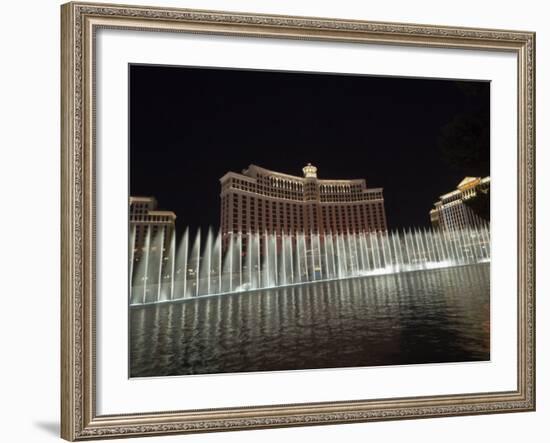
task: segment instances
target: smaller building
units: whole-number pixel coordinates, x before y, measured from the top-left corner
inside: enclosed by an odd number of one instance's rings
[[[129,200],[129,215],[130,235],[131,243],[133,237],[133,248],[132,252],[134,261],[139,261],[147,244],[147,237],[151,241],[159,234],[163,235],[163,255],[167,256],[172,235],[175,229],[175,222],[176,216],[174,212],[170,211],[157,210],[158,202],[154,197],[138,197],[131,196]]]
[[[446,194],[440,196],[440,199],[434,204],[434,208],[429,213],[431,222],[433,227],[444,230],[452,230],[478,226],[489,222],[481,217],[474,211],[469,203],[482,195],[488,195],[490,188],[490,177],[481,178],[479,177],[465,177],[458,185],[456,189]]]

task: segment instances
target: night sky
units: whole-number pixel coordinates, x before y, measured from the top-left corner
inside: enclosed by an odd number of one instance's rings
[[[390,229],[414,226],[429,226],[429,211],[439,195],[453,190],[464,176],[489,176],[489,105],[490,83],[484,82],[326,74],[130,65],[130,195],[156,196],[160,209],[174,211],[177,216],[177,228],[180,233],[186,225],[219,228],[220,187],[219,178],[229,171],[240,172],[251,164],[302,177],[301,168],[309,162],[317,166],[319,179],[345,179],[366,178],[367,187],[383,187],[387,220]]]

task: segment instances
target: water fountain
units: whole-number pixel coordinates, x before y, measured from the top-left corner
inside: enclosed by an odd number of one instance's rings
[[[142,253],[136,261],[133,249],[129,255],[130,285],[130,305],[140,305],[184,300],[193,298],[276,287],[291,286],[313,282],[459,266],[490,261],[490,233],[488,224],[454,231],[444,231],[429,229],[420,229],[386,232],[352,233],[348,234],[318,233],[279,234],[271,233],[231,233],[224,236],[208,231],[205,240],[198,229],[191,245],[188,228],[183,234],[177,247],[174,233],[170,239],[167,251],[163,230],[157,233],[147,232]],[[133,230],[130,234],[130,242],[135,234]]]

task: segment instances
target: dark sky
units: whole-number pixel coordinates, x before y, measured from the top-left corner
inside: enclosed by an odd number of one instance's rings
[[[446,125],[477,114],[480,109],[488,109],[490,83],[481,82],[347,75],[130,65],[130,195],[153,195],[159,200],[159,209],[172,210],[177,214],[177,228],[180,233],[185,225],[219,228],[219,178],[228,171],[240,172],[251,163],[277,171],[302,176],[301,168],[308,162],[318,166],[318,178],[335,179],[365,178],[368,187],[383,187],[389,229],[413,226],[429,226],[429,211],[439,195],[450,191],[467,175],[488,175],[489,146],[484,144],[480,155],[488,160],[480,169],[447,159],[441,148],[440,138]],[[489,133],[489,115],[487,111],[477,124]],[[470,139],[459,131],[460,143]]]

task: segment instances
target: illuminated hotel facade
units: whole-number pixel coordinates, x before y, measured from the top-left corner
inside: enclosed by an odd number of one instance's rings
[[[175,231],[175,222],[176,216],[174,212],[170,211],[157,210],[158,202],[154,197],[135,197],[131,196],[129,200],[130,239],[132,248],[131,255],[135,261],[139,261],[144,250],[148,248],[147,244],[151,244],[157,235],[162,235],[163,251],[163,255],[166,259],[169,249],[172,236]]]
[[[318,233],[322,235],[326,233],[338,234],[383,231],[387,229],[382,188],[367,188],[365,179],[343,180],[326,180],[317,178],[317,168],[309,164],[303,168],[303,178],[269,170],[252,164],[241,173],[229,172],[220,178],[221,188],[221,231],[224,238],[233,233],[269,233],[293,235],[297,233]]]
[[[479,177],[465,177],[452,192],[442,195],[438,201],[434,204],[434,208],[430,212],[430,220],[434,228],[445,230],[455,230],[470,227],[477,227],[487,223],[487,221],[478,216],[466,203],[469,199],[476,197],[480,193],[487,194],[490,189],[490,177],[481,178]]]

